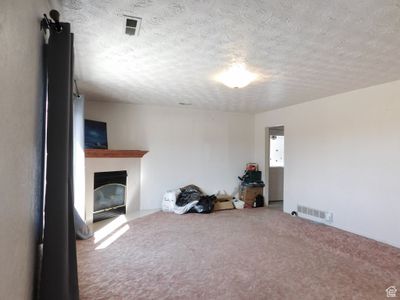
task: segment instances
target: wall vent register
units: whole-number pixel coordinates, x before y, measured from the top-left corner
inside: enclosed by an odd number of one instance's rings
[[[301,205],[297,205],[297,211],[299,216],[318,222],[327,223],[332,223],[333,221],[333,214],[330,212],[323,211]]]

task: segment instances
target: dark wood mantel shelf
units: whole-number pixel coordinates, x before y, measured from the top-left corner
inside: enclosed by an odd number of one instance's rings
[[[136,150],[121,150],[101,149],[85,149],[85,157],[88,158],[140,158],[144,156],[148,151]]]

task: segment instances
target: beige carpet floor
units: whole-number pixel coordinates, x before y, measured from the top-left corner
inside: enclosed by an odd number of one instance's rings
[[[78,242],[78,263],[81,299],[305,299],[387,299],[385,289],[393,285],[400,289],[400,249],[380,243],[327,226],[320,225],[273,210],[259,208],[216,212],[208,215],[188,214],[183,216],[159,212],[127,223],[115,231],[116,236],[109,236],[100,241],[90,240]]]

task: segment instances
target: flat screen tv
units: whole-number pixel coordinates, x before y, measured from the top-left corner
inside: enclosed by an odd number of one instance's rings
[[[97,121],[91,120],[85,120],[85,149],[108,149],[107,134],[107,124],[104,122]]]

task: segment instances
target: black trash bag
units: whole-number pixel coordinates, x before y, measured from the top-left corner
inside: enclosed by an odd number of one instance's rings
[[[179,206],[184,206],[194,201],[200,201],[201,197],[203,194],[199,187],[198,187],[194,185],[189,185],[182,188],[180,188],[181,192],[178,196],[176,201],[176,205]]]
[[[242,181],[241,186],[246,187],[265,187],[265,185],[263,181],[258,181],[254,182],[249,182],[251,183],[243,182]]]
[[[195,206],[188,211],[191,213],[201,213],[205,214],[206,213],[210,213],[213,211],[214,207],[215,200],[217,199],[215,195],[207,196],[208,195],[203,195]]]
[[[264,207],[264,196],[262,195],[257,195],[255,201],[255,207]]]
[[[246,170],[243,176],[242,177],[238,177],[240,181],[242,181],[245,183],[249,183],[254,182],[261,181],[262,176],[262,172],[260,171],[252,171]]]

